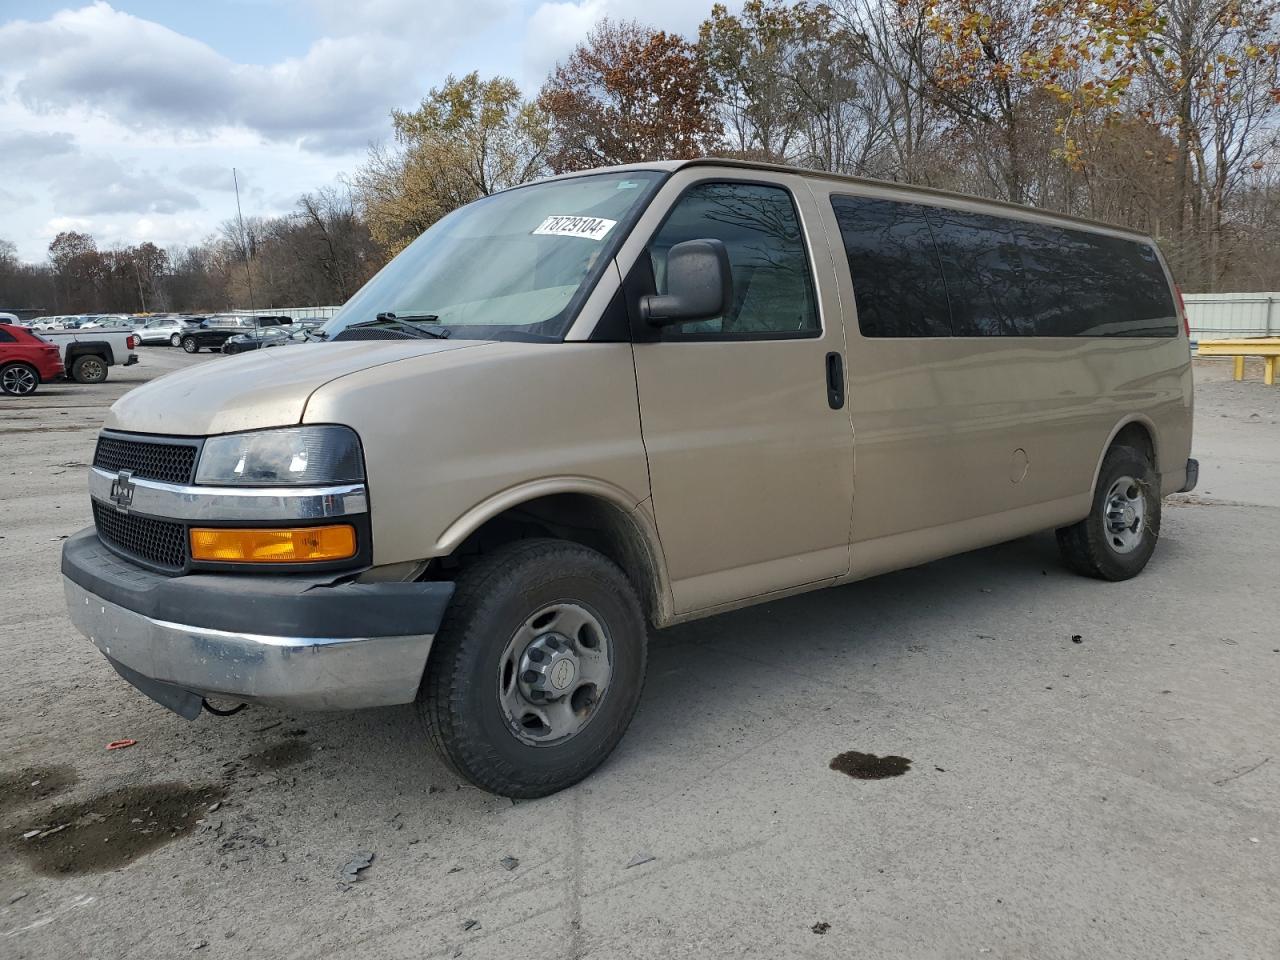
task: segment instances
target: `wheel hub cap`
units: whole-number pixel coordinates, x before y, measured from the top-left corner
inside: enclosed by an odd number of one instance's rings
[[[542,607],[519,627],[507,645],[499,662],[498,699],[509,729],[523,743],[538,746],[564,741],[578,733],[594,716],[609,687],[612,673],[611,641],[600,617],[582,605],[565,601]]]
[[[564,695],[579,674],[577,658],[567,637],[549,633],[538,637],[527,647],[520,663],[520,684],[522,692],[531,700],[553,700]]]
[[[1107,537],[1110,546],[1118,553],[1125,554],[1137,548],[1144,538],[1146,505],[1145,495],[1142,485],[1132,477],[1124,476],[1113,483],[1104,502]]]

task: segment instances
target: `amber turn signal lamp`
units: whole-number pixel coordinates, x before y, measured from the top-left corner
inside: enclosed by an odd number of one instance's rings
[[[356,537],[354,527],[346,524],[288,529],[193,528],[189,531],[192,560],[212,562],[280,563],[305,563],[348,559],[356,555]]]

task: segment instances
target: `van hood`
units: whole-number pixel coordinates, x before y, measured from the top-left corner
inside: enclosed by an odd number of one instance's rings
[[[493,341],[397,340],[302,344],[266,349],[207,362],[170,373],[133,389],[111,406],[105,424],[108,428],[135,432],[187,436],[201,436],[297,424],[301,421],[309,397],[322,386],[351,373],[412,358],[487,345]]]

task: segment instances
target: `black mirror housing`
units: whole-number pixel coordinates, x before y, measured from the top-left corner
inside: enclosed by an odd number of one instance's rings
[[[654,327],[708,319],[721,315],[732,301],[733,295],[731,269],[727,251],[722,241],[714,239],[696,239],[675,244],[669,251],[666,270],[667,294],[643,296],[640,305],[642,317]]]

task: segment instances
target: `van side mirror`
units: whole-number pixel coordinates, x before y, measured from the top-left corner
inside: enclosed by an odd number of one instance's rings
[[[732,301],[733,293],[730,263],[725,245],[717,239],[698,239],[678,243],[669,249],[666,268],[667,294],[643,296],[640,304],[641,316],[653,326],[663,326],[712,318],[721,315]]]

